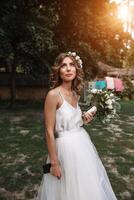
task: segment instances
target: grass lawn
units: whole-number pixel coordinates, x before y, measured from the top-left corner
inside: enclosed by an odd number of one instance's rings
[[[47,152],[46,145],[44,140],[43,113],[43,105],[38,106],[27,104],[28,105],[18,106],[13,110],[5,109],[0,108],[0,145],[1,149],[0,154],[0,200],[33,200],[37,190],[42,178],[42,164]],[[94,143],[103,163],[105,167],[118,200],[134,200],[134,101],[127,101],[121,103],[120,117],[114,123],[107,125],[103,125],[94,121],[89,125],[85,127]]]

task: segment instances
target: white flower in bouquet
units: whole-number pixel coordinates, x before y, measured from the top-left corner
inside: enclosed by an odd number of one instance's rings
[[[112,93],[108,96],[113,97],[114,97],[114,94]]]
[[[118,103],[117,105],[117,101],[120,100],[110,91],[105,90],[105,91],[95,89],[91,89],[93,90],[90,90],[88,95],[87,98],[87,104],[89,104],[91,106],[95,106],[97,107],[97,111],[96,116],[104,123],[109,122],[110,120],[115,118],[116,116],[117,118],[117,108],[121,107],[119,105]]]
[[[109,99],[109,96],[106,92],[104,96],[106,99]]]
[[[97,93],[97,89],[93,89],[92,88],[91,93],[96,94]]]
[[[113,118],[113,116],[109,114],[107,116],[108,120],[109,119]]]
[[[112,105],[112,100],[110,99],[108,99],[105,103],[109,105]]]
[[[97,93],[102,93],[102,91],[103,90],[99,89],[98,88]]]
[[[115,101],[115,99],[112,99],[112,103],[116,102]]]
[[[112,108],[113,110],[113,108],[112,104],[110,104],[106,107],[111,110]]]

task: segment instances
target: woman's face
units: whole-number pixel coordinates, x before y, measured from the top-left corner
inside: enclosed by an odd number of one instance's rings
[[[74,61],[69,57],[65,57],[63,61],[62,62],[60,69],[60,76],[62,80],[66,82],[71,81],[76,77],[76,67]]]

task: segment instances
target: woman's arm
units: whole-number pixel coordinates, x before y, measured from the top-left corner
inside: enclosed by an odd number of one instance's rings
[[[59,164],[57,156],[55,141],[54,132],[55,123],[56,109],[58,101],[57,100],[57,96],[55,95],[55,91],[51,90],[52,91],[49,91],[46,97],[45,103],[44,106],[44,113],[45,125],[46,133],[45,133],[47,145],[50,158],[50,161],[52,165],[56,165]]]

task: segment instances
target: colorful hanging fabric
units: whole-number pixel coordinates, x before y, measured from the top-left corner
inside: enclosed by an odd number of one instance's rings
[[[105,89],[106,87],[106,81],[104,80],[98,80],[100,81],[96,81],[95,88],[98,89]]]
[[[95,89],[95,81],[92,81],[88,82],[88,88],[91,89]]]
[[[112,77],[105,77],[106,82],[107,86],[107,90],[108,89],[112,90],[115,89],[114,82],[114,78]]]
[[[124,88],[122,80],[118,78],[114,78],[115,91],[121,92],[121,90],[122,92]]]

